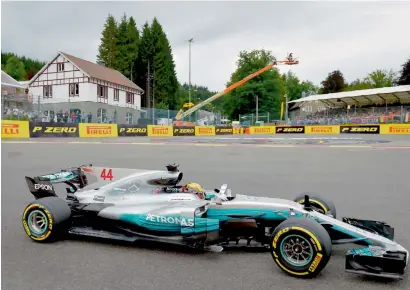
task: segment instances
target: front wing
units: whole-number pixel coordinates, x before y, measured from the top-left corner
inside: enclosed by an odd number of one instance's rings
[[[402,246],[393,240],[394,236],[394,229],[385,223],[377,221],[354,219],[356,218],[344,218],[340,221],[328,216],[315,212],[311,212],[312,217],[324,226],[332,236],[336,232],[345,238],[332,240],[333,244],[349,243],[353,243],[361,245],[366,245],[367,247],[349,250],[346,255],[346,271],[350,273],[363,274],[373,276],[378,276],[388,278],[402,279],[409,260],[409,252]]]

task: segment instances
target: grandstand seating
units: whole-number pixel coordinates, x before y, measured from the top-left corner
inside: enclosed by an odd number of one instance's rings
[[[291,125],[303,125],[326,124],[371,124],[394,123],[410,123],[410,106],[387,106],[382,107],[352,108],[348,109],[344,108],[331,109],[314,113],[310,115],[302,117],[297,117],[293,120],[291,120]]]

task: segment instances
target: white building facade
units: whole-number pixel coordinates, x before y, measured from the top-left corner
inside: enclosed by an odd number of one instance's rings
[[[141,108],[141,96],[144,91],[119,72],[115,70],[84,60],[62,52],[58,52],[58,54],[35,75],[28,84],[30,93],[34,96],[34,107],[38,102],[42,108],[52,109],[57,111],[64,107],[77,108],[81,111],[88,111],[92,110],[100,117],[110,111],[117,113],[126,109],[129,120],[129,115],[139,112]],[[92,106],[96,107],[98,111],[96,113]],[[123,119],[118,122],[123,123]]]

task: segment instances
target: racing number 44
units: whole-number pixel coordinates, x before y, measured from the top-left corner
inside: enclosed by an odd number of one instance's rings
[[[114,178],[112,174],[112,169],[108,169],[108,170],[104,168],[101,173],[100,177],[104,180],[109,179],[110,181]]]

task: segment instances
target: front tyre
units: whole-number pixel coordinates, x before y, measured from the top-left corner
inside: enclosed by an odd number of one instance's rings
[[[332,245],[330,237],[326,230],[320,224],[313,220],[306,218],[292,218],[283,222],[277,226],[272,234],[270,247],[272,256],[275,262],[283,271],[292,276],[302,278],[312,278],[317,276],[326,265],[331,257]]]
[[[71,211],[66,202],[57,197],[45,197],[37,200],[29,204],[25,209],[23,213],[22,220],[23,226],[26,233],[31,239],[37,242],[47,242],[54,241],[58,236],[66,231],[69,225],[71,216]]]

